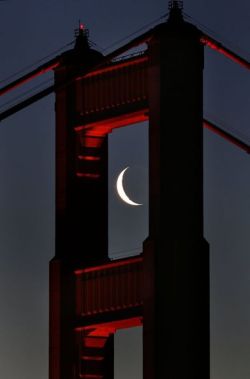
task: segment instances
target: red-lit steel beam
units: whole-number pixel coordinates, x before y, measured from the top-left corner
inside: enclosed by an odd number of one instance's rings
[[[74,271],[75,276],[76,275],[80,275],[85,274],[91,272],[105,270],[113,268],[122,267],[132,264],[138,263],[142,263],[143,262],[143,258],[140,254],[139,256],[136,256],[128,258],[119,259],[97,266],[89,267],[82,269],[78,269]]]
[[[210,130],[241,149],[250,154],[250,145],[249,145],[231,134],[222,129],[213,123],[207,120],[203,120],[203,127],[204,127]],[[13,114],[37,101],[51,93],[55,90],[54,86],[52,86],[35,95],[19,104],[0,114],[0,121],[8,117]],[[143,115],[146,115],[145,111]],[[135,119],[134,122],[136,122]]]
[[[111,117],[104,120],[78,126],[73,129],[77,132],[84,130],[87,136],[103,136],[111,133],[113,129],[120,128],[129,125],[138,123],[143,122],[148,120],[148,109],[146,108],[144,109],[140,109],[139,111],[135,111],[127,114],[122,114],[119,116]]]
[[[149,61],[148,60],[148,55],[147,55],[143,53],[141,55],[135,56],[131,58],[124,60],[115,61],[115,62],[107,66],[107,65],[103,67],[97,68],[86,74],[82,75],[76,78],[79,80],[83,78],[86,78],[94,76],[113,71],[113,70],[135,65],[138,64]]]
[[[249,62],[245,59],[220,43],[211,37],[206,35],[203,35],[200,40],[202,44],[206,45],[212,49],[217,51],[233,61],[240,65],[249,70],[250,68],[250,62]]]
[[[213,123],[209,121],[204,119],[203,122],[203,127],[204,127],[210,130],[220,136],[234,145],[238,147],[243,150],[249,154],[250,154],[250,145],[247,144],[241,140],[229,133],[219,127]]]
[[[86,325],[87,326],[81,326],[75,327],[75,331],[79,332],[80,331],[89,331],[88,336],[102,336],[105,332],[105,328],[108,332],[113,329],[116,330],[114,331],[121,329],[125,329],[133,327],[142,326],[143,324],[143,318],[142,316],[138,316],[136,317],[126,318],[121,320],[117,320],[110,322]]]
[[[20,86],[36,77],[49,71],[59,66],[59,57],[56,57],[42,65],[41,65],[32,71],[27,74],[8,84],[0,89],[0,96],[1,96]]]
[[[54,92],[62,89],[71,84],[75,80],[80,79],[86,76],[94,75],[99,72],[104,72],[109,69],[104,65],[111,61],[115,56],[115,52],[113,52],[102,59],[100,63],[84,71],[81,76],[77,75],[69,80],[57,86],[53,85],[50,86],[30,97],[0,113],[0,122],[5,119],[34,103]],[[117,62],[117,66],[127,65],[131,65],[131,60],[128,60],[128,63]],[[144,61],[148,58],[141,56],[136,58],[136,62]],[[121,51],[121,48],[115,51]],[[111,67],[114,68],[114,66]]]

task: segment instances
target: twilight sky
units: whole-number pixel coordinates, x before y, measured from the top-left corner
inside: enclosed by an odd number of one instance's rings
[[[47,379],[48,360],[48,263],[54,254],[54,96],[47,98],[2,122],[0,126],[0,377],[6,379]],[[250,373],[250,177],[250,156],[210,132],[204,131],[204,182],[205,236],[210,244],[211,260],[211,379],[249,379]],[[0,41],[1,45],[0,80],[4,80],[11,75],[49,55],[48,59],[55,55],[55,51],[73,41],[73,33],[80,18],[90,30],[90,38],[104,54],[116,47],[102,51],[118,41],[127,42],[124,38],[163,16],[167,11],[167,0],[131,0],[121,1],[107,0],[103,2],[95,0],[8,0],[0,3]],[[147,124],[140,124],[110,134],[110,251],[113,256],[125,255],[140,251],[141,242],[147,236]],[[206,50],[204,77],[204,114],[226,128],[232,130],[250,142],[250,72],[240,67],[214,52]],[[184,10],[200,28],[250,60],[249,44],[250,30],[250,3],[246,0],[231,1],[221,0],[184,0]],[[141,379],[141,334],[139,329],[127,332],[120,332],[116,339],[116,379]],[[131,167],[126,179],[128,188],[134,200],[146,204],[140,208],[131,208],[121,203],[114,192],[114,181],[116,176],[126,165]],[[1,99],[1,105],[28,89],[52,78],[49,74],[14,93]]]

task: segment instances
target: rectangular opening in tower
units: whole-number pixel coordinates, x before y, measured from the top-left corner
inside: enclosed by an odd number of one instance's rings
[[[114,344],[115,349],[114,360],[114,379],[126,379],[130,378],[143,379],[142,354],[142,327],[134,327],[134,328],[118,330],[115,335]]]
[[[128,256],[137,255],[142,252],[142,244],[148,234],[148,122],[143,122],[134,125],[130,125],[125,128],[115,129],[109,136],[109,256],[114,259]]]

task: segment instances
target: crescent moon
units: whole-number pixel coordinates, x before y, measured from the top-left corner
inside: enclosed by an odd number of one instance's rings
[[[126,203],[132,206],[140,206],[143,204],[137,203],[135,202],[130,199],[125,192],[123,184],[123,178],[125,173],[128,169],[130,167],[126,167],[125,169],[121,171],[121,172],[118,176],[116,183],[116,186],[117,192],[121,199]]]

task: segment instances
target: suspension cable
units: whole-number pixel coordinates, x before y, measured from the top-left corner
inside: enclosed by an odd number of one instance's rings
[[[60,48],[55,50],[49,54],[38,60],[28,65],[17,71],[11,75],[1,80],[0,79],[0,83],[4,83],[16,77],[16,76],[21,74],[44,61],[45,60],[58,53],[65,49],[67,47],[73,44],[74,42],[75,41],[71,41]]]

